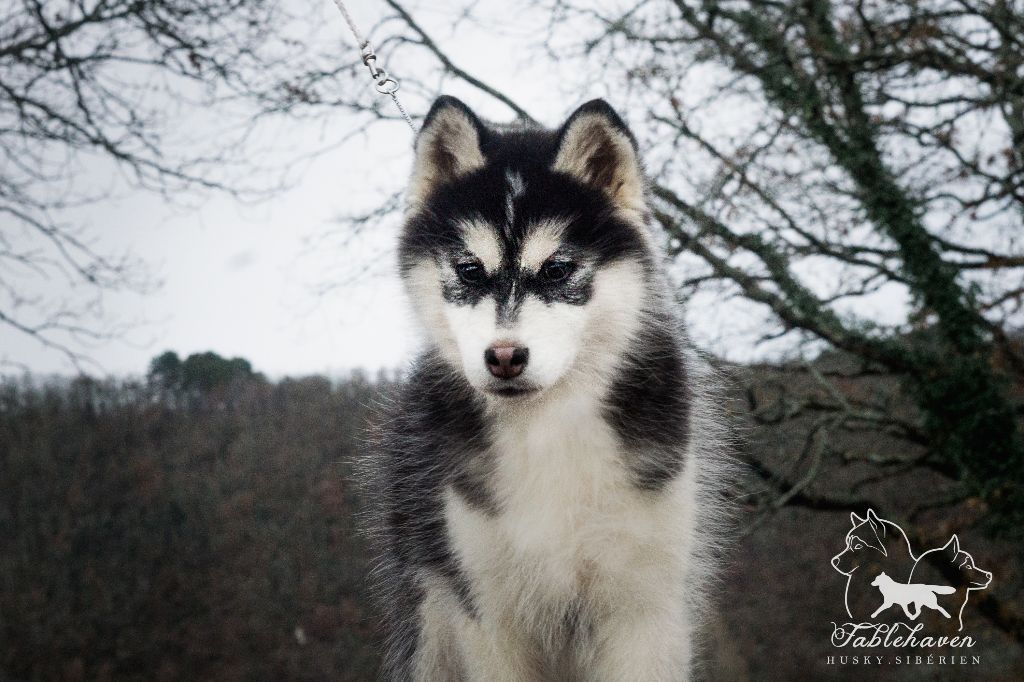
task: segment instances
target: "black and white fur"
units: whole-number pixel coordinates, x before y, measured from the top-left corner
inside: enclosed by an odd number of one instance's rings
[[[371,460],[373,537],[379,549],[376,583],[387,618],[384,678],[400,680],[681,680],[690,677],[695,637],[721,523],[721,439],[709,371],[689,348],[663,268],[663,254],[650,227],[643,176],[633,137],[619,116],[602,100],[582,105],[558,131],[489,128],[460,101],[444,96],[432,106],[417,140],[409,207],[399,249],[401,276],[426,335],[426,347],[382,415]],[[500,379],[488,371],[483,354],[495,342],[529,349],[528,363],[520,376]]]

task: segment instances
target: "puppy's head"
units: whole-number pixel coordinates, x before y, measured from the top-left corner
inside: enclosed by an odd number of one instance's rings
[[[400,245],[400,267],[410,297],[430,340],[447,362],[480,391],[502,397],[536,395],[571,375],[592,377],[610,371],[636,330],[637,316],[644,306],[654,258],[645,231],[644,183],[633,137],[619,116],[604,101],[592,101],[576,110],[559,130],[498,130],[485,125],[467,106],[452,97],[441,97],[432,107],[417,138],[414,170],[409,193],[410,206]]]

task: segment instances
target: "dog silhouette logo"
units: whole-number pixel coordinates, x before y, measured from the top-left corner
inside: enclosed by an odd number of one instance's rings
[[[917,621],[925,608],[934,613],[943,621],[956,621],[958,632],[963,630],[963,612],[972,592],[985,589],[991,584],[992,574],[977,567],[972,556],[961,548],[959,538],[954,534],[945,545],[915,555],[905,531],[898,524],[879,517],[871,508],[864,517],[851,513],[851,526],[846,535],[844,549],[830,559],[832,567],[847,578],[844,600],[848,616],[863,622],[881,617],[904,616],[911,621]],[[901,608],[889,611],[894,605]]]
[[[957,612],[958,630],[963,631],[963,612],[969,600],[971,592],[987,589],[991,583],[993,574],[976,566],[973,556],[961,549],[958,536],[954,534],[944,546],[926,551],[917,561],[909,576],[909,580],[922,573],[918,569],[933,564],[944,568],[943,573],[958,574],[963,578],[955,588],[955,593],[958,597],[959,607]]]
[[[950,614],[937,603],[936,594],[953,594],[957,589],[953,587],[923,584],[905,584],[896,582],[883,571],[872,581],[871,585],[877,587],[883,596],[883,604],[870,616],[874,618],[893,605],[900,605],[910,620],[916,620],[920,614],[923,606],[937,611],[947,618],[951,618]],[[911,603],[915,609],[912,614],[910,608]]]

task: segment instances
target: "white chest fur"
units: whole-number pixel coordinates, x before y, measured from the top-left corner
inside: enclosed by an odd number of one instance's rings
[[[568,614],[582,608],[594,618],[622,607],[662,609],[665,603],[681,603],[692,516],[692,477],[685,474],[659,492],[641,491],[631,484],[621,445],[613,429],[601,418],[599,402],[577,392],[578,397],[549,400],[533,412],[511,415],[497,431],[494,444],[495,469],[490,483],[499,511],[493,515],[471,507],[451,489],[447,492],[446,515],[453,546],[468,577],[476,604],[483,618],[527,629],[539,637],[553,636]]]

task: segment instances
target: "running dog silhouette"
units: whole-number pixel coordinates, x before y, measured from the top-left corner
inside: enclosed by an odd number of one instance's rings
[[[846,535],[846,548],[831,559],[832,568],[848,577],[845,592],[845,604],[849,617],[861,620],[866,619],[877,601],[877,593],[870,580],[883,570],[900,578],[908,578],[917,559],[903,530],[896,524],[878,517],[874,510],[869,509],[865,518],[853,512],[850,517],[852,526]]]
[[[941,566],[946,561],[954,571],[958,571],[961,577],[955,590],[957,597],[944,600],[947,605],[958,610],[958,631],[963,631],[963,612],[969,599],[971,592],[986,589],[991,583],[992,573],[976,567],[973,556],[960,548],[958,537],[954,534],[944,546],[926,551],[920,556],[911,572],[910,579],[914,578],[915,574],[921,579],[922,574],[929,575],[924,569],[930,561]]]
[[[950,614],[937,603],[936,594],[951,594],[955,592],[956,588],[945,586],[921,584],[908,584],[896,582],[883,571],[872,581],[871,585],[877,587],[883,596],[883,604],[871,614],[871,618],[875,618],[882,612],[894,605],[900,605],[909,619],[916,620],[920,614],[923,606],[937,611],[947,618],[951,618]],[[910,609],[911,603],[914,608],[914,613]]]

